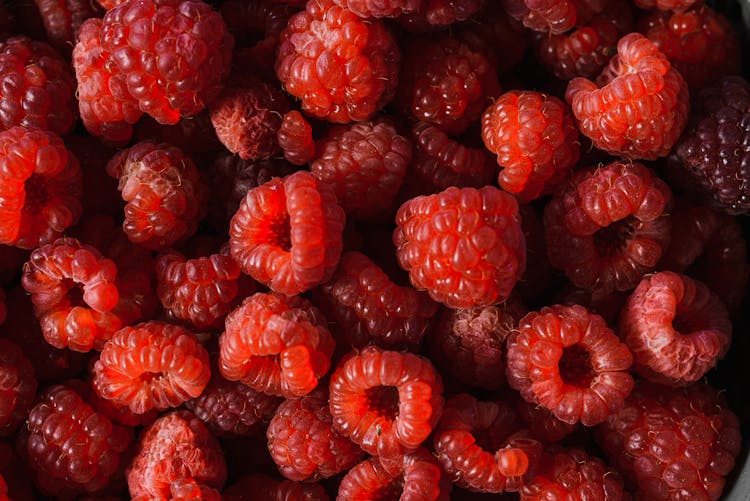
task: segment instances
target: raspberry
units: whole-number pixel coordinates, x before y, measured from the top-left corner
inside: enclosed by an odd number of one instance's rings
[[[349,217],[360,219],[371,219],[391,209],[408,167],[412,159],[412,145],[409,139],[399,135],[394,125],[388,119],[378,119],[372,121],[334,128],[329,133],[327,138],[317,143],[315,159],[309,167],[314,177],[332,187],[339,203]]]
[[[697,5],[701,5],[704,1],[700,0],[634,0],[634,5],[641,9],[650,10],[657,9],[663,11],[667,11],[682,12],[686,11],[692,7]]]
[[[87,0],[34,0],[39,10],[49,42],[59,51],[69,57],[72,48],[75,44],[80,27],[85,20],[94,17],[101,17],[104,11],[95,2]]]
[[[422,0],[421,6],[417,12],[413,13],[405,13],[398,18],[399,23],[408,31],[420,33],[421,32],[439,30],[460,21],[465,21],[475,14],[479,12],[484,4],[484,0]]]
[[[308,172],[296,172],[282,179],[277,178],[248,192],[230,223],[230,247],[232,255],[245,273],[277,292],[289,295],[298,294],[328,280],[334,272],[342,250],[342,235],[345,219],[344,211],[337,203],[332,187],[319,181]]]
[[[295,165],[303,165],[309,162],[313,158],[315,151],[315,145],[312,133],[312,127],[297,110],[292,110],[284,115],[277,136],[279,146],[282,150],[286,160]]]
[[[600,316],[590,313],[582,306],[567,306],[555,305],[527,314],[520,322],[517,330],[507,341],[507,376],[509,385],[520,392],[524,399],[547,408],[561,421],[572,424],[580,421],[584,426],[592,426],[603,422],[608,416],[619,409],[633,387],[633,379],[628,371],[633,363],[633,356]]]
[[[327,328],[325,320],[318,309],[301,296],[284,296],[274,293],[257,293],[243,300],[243,304],[228,315],[225,330],[219,339],[220,351],[220,369],[223,376],[232,381],[239,381],[259,391],[272,395],[279,395],[289,398],[304,395],[312,391],[330,367],[330,360],[335,344]]]
[[[443,405],[442,382],[438,373],[427,359],[410,353],[387,351],[369,345],[340,364],[331,377],[329,402],[335,429],[349,438],[369,454],[392,459],[417,449],[431,433],[441,414]]]
[[[6,339],[0,338],[0,436],[12,435],[24,420],[35,399],[37,386],[32,365],[18,346]]]
[[[131,241],[149,249],[162,249],[193,234],[201,217],[202,206],[207,196],[206,189],[193,162],[176,147],[144,141],[120,152],[107,164],[107,172],[119,182],[118,188],[126,205],[123,229]]]
[[[300,483],[288,480],[278,480],[262,474],[254,474],[241,477],[236,483],[228,487],[223,493],[223,501],[283,501],[287,500],[314,501],[326,501],[330,499],[321,485],[312,483]]]
[[[0,244],[7,244],[29,249],[53,241],[67,228],[76,222],[82,211],[81,203],[82,187],[80,167],[77,160],[65,147],[61,139],[53,133],[19,127],[0,132]]]
[[[597,79],[597,84],[585,78],[575,78],[569,82],[566,93],[566,99],[571,106],[581,132],[591,140],[596,147],[614,155],[620,155],[628,158],[653,160],[668,154],[687,124],[689,102],[687,85],[678,71],[672,67],[666,56],[649,40],[637,33],[631,33],[621,38],[617,45],[617,54]]]
[[[544,216],[545,234],[549,259],[553,266],[564,271],[574,285],[604,295],[615,290],[625,291],[635,287],[643,275],[653,270],[668,247],[671,230],[671,219],[667,213],[673,196],[666,184],[655,176],[653,172],[640,163],[613,162],[602,167],[592,167],[574,172],[567,184],[546,207]]]
[[[535,2],[527,0],[503,0],[502,4],[507,13],[516,20],[520,21],[528,28],[537,31],[554,35],[564,33],[574,27],[577,19],[577,12],[576,3],[571,0],[546,0],[542,2]]]
[[[363,20],[350,11],[333,4],[333,0],[312,0],[307,3],[306,10],[291,17],[286,29],[282,32],[276,63],[276,73],[288,92],[301,100],[302,109],[311,115],[339,123],[367,120],[392,99],[396,90],[400,57],[398,47],[392,35],[381,21],[373,19]]]
[[[350,11],[363,18],[372,18],[397,17],[402,14],[411,13],[417,11],[424,1],[422,0],[334,0],[334,3]]]
[[[485,112],[482,119],[482,138],[487,148],[497,155],[498,165],[503,168],[498,178],[499,185],[507,191],[514,194],[523,202],[527,202],[551,191],[552,187],[563,180],[578,161],[580,146],[577,130],[570,111],[563,102],[553,96],[531,91],[511,91],[500,96]]]
[[[437,305],[423,292],[419,292],[408,286],[401,286],[392,281],[388,274],[369,258],[360,252],[350,251],[343,254],[337,271],[329,281],[314,291],[313,300],[322,310],[329,322],[337,343],[347,350],[351,347],[359,348],[371,343],[387,349],[418,348],[430,321],[437,311]]]
[[[644,383],[638,385],[619,412],[613,415],[598,429],[597,438],[603,450],[628,481],[635,485],[635,498],[662,501],[681,498],[686,499],[719,500],[727,476],[732,469],[741,446],[738,418],[726,405],[720,393],[703,383],[677,389]]]
[[[426,289],[432,298],[452,308],[482,307],[506,300],[525,267],[525,243],[521,229],[517,203],[513,197],[494,187],[487,186],[480,189],[452,187],[436,195],[418,197],[403,204],[396,215],[397,226],[393,236],[400,265],[408,271],[412,284],[418,289]]]
[[[151,500],[168,500],[173,497],[176,487],[191,485],[207,488],[220,489],[227,478],[226,465],[220,445],[198,418],[188,411],[175,411],[162,416],[147,429],[140,440],[138,452],[131,465],[127,475],[130,497]]]
[[[333,476],[348,470],[363,458],[364,452],[348,439],[340,435],[333,429],[332,418],[329,408],[327,391],[316,391],[315,393],[299,398],[287,400],[277,408],[266,432],[269,452],[276,463],[282,475],[292,480],[303,481],[315,481]]]
[[[152,410],[143,414],[135,414],[129,407],[118,405],[107,399],[100,396],[96,391],[89,381],[75,380],[69,380],[64,383],[77,392],[84,400],[89,405],[97,412],[109,419],[112,423],[131,428],[144,425],[148,426],[154,422],[158,416],[158,411]],[[89,360],[89,368],[92,368],[98,357],[94,357]]]
[[[633,354],[635,360],[634,369],[638,374],[652,381],[675,386],[682,386],[696,382],[726,354],[731,341],[732,326],[726,308],[715,293],[711,292],[705,285],[682,275],[667,271],[644,277],[621,311],[618,332]]]
[[[169,501],[190,501],[194,500],[207,501],[222,501],[221,493],[217,490],[197,483],[193,478],[187,479],[180,479],[172,482],[169,486]],[[155,499],[147,493],[133,498],[133,501],[150,501]],[[155,498],[158,499],[167,499],[165,498]]]
[[[535,439],[546,445],[557,443],[573,433],[579,426],[563,422],[556,417],[547,409],[528,402],[519,396],[514,395],[515,411],[528,429],[529,434]]]
[[[93,383],[99,395],[121,406],[128,406],[135,414],[142,414],[154,408],[162,410],[178,406],[184,402],[201,394],[210,379],[208,354],[192,333],[180,327],[155,321],[151,321],[120,329],[105,345],[93,369],[94,376]]]

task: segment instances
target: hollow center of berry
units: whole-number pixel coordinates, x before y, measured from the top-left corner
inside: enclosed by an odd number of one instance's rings
[[[620,254],[624,249],[635,231],[636,219],[631,216],[613,223],[606,227],[601,229],[594,234],[594,242],[600,256],[605,257],[610,257]]]
[[[477,445],[489,453],[493,454],[504,445],[504,440],[508,435],[506,427],[490,426],[489,427],[477,428],[472,431],[476,445]]]
[[[688,334],[692,332],[705,329],[708,323],[701,315],[696,312],[689,311],[685,308],[680,308],[679,304],[675,316],[672,321],[672,325],[673,329],[681,334]]]
[[[572,386],[583,387],[588,387],[591,382],[593,371],[589,352],[580,344],[576,344],[565,348],[558,364],[560,375],[564,383]]]
[[[88,304],[83,300],[84,292],[82,284],[81,284],[70,279],[65,279],[64,285],[67,289],[66,296],[69,302],[70,306],[75,307],[83,307],[88,308]]]
[[[290,223],[288,215],[284,215],[284,217],[278,219],[272,223],[270,230],[275,239],[275,244],[285,251],[289,251],[291,248]]]
[[[26,181],[24,185],[25,199],[25,207],[36,210],[47,205],[48,198],[47,185],[45,177],[37,174],[32,174]]]
[[[371,410],[390,420],[394,420],[398,414],[398,406],[399,398],[398,391],[395,387],[389,386],[380,386],[368,389],[366,395],[368,406]]]

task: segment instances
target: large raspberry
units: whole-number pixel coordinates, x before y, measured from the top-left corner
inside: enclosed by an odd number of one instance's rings
[[[81,26],[86,19],[103,16],[104,10],[95,1],[87,0],[34,0],[39,10],[47,36],[47,40],[59,51],[70,59],[70,54],[75,43]]]
[[[18,346],[6,339],[0,338],[0,436],[12,435],[24,420],[36,397],[37,382],[34,375],[34,368]]]
[[[288,480],[280,480],[261,474],[245,475],[225,489],[221,496],[224,501],[289,501],[293,500],[308,501],[330,501],[322,485],[315,483],[301,483]]]

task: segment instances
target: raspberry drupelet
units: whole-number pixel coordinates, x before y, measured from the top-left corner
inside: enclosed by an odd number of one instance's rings
[[[270,182],[248,191],[230,225],[230,252],[244,272],[276,292],[288,295],[298,294],[326,281],[331,277],[338,263],[343,246],[342,234],[345,222],[345,212],[338,204],[332,187],[320,181],[309,172],[299,171],[282,178],[274,178]]]
[[[502,5],[506,12],[513,18],[522,22],[525,27],[537,31],[554,35],[564,33],[573,28],[577,20],[577,6],[573,0],[545,0],[541,2],[537,2],[526,0],[503,0]]]
[[[313,483],[304,483],[273,478],[262,474],[252,474],[243,476],[223,491],[222,496],[223,501],[274,501],[285,500],[316,501],[331,501],[321,484]]]
[[[538,404],[548,409],[561,421],[571,424],[579,422],[586,426],[596,426],[620,408],[633,387],[633,379],[629,372],[634,359],[629,350],[607,326],[602,317],[590,313],[582,306],[568,306],[554,305],[526,315],[520,322],[517,330],[507,341],[507,377],[509,385],[520,392],[522,397],[529,402]]]
[[[41,16],[49,43],[69,59],[72,48],[76,43],[78,32],[81,26],[86,19],[103,16],[104,10],[95,1],[87,0],[34,0]]]
[[[634,3],[639,9],[650,10],[671,11],[679,13],[687,11],[694,6],[700,6],[703,2],[703,0],[634,0]]]
[[[30,249],[53,241],[78,220],[81,213],[82,183],[80,166],[77,160],[67,149],[60,138],[51,132],[21,127],[13,127],[0,133],[0,243]]]
[[[453,187],[434,195],[417,197],[403,204],[397,214],[393,240],[401,267],[409,272],[410,279],[415,288],[427,291],[433,299],[452,308],[462,308],[487,306],[507,299],[526,266],[525,240],[521,228],[517,201],[510,195],[490,185],[479,189]]]
[[[37,383],[31,363],[17,345],[6,339],[0,337],[0,437],[13,435],[19,426],[25,419],[36,397]]]
[[[276,74],[289,94],[301,100],[302,109],[310,115],[338,123],[367,120],[392,99],[397,86],[400,55],[395,39],[383,23],[376,19],[361,19],[353,12],[334,4],[332,0],[312,0],[307,3],[305,11],[296,14],[290,18],[286,29],[282,32],[276,62]]]
[[[654,43],[638,33],[631,33],[618,40],[617,54],[610,60],[609,64],[594,82],[585,78],[575,78],[567,84],[566,99],[571,106],[581,133],[590,139],[596,147],[611,154],[633,159],[651,160],[668,155],[687,123],[689,105],[688,84]]]
[[[642,276],[654,269],[669,245],[671,230],[670,207],[673,198],[669,187],[650,170],[640,163],[626,163],[617,161],[604,166],[577,170],[546,207],[544,216],[545,236],[550,264],[564,272],[575,286],[605,295],[615,290],[624,291],[635,288]]]
[[[156,321],[149,321],[134,326],[121,328],[104,346],[93,368],[93,384],[99,395],[121,406],[128,406],[135,414],[142,414],[152,409],[162,410],[178,406],[189,399],[199,397],[210,379],[210,366],[207,352],[192,333],[181,327]]]
[[[284,114],[277,135],[277,140],[286,160],[295,165],[302,165],[306,164],[314,157],[315,151],[315,143],[313,137],[312,127],[306,119],[296,109]]]
[[[416,450],[432,432],[442,412],[444,400],[442,395],[443,385],[439,374],[427,359],[410,353],[386,351],[371,345],[343,360],[331,376],[329,401],[335,429],[358,445],[366,452],[384,459],[393,459]]]

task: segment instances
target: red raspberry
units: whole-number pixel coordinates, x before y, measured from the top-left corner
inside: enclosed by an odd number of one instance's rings
[[[94,376],[93,383],[99,395],[121,406],[127,406],[135,413],[142,414],[154,408],[162,410],[178,406],[184,402],[201,394],[210,379],[209,355],[192,333],[180,327],[155,321],[151,321],[121,329],[106,343],[93,369]]]
[[[640,163],[614,162],[602,167],[592,167],[574,172],[567,184],[546,207],[544,219],[548,256],[552,265],[564,271],[575,286],[605,295],[615,290],[625,291],[635,287],[643,275],[653,270],[668,247],[671,230],[671,222],[668,212],[672,197],[669,187],[655,176],[653,172]]]
[[[326,321],[317,308],[300,296],[285,296],[274,293],[257,293],[243,300],[242,305],[230,313],[226,320],[226,329],[219,339],[220,351],[220,369],[223,376],[231,381],[239,381],[259,391],[272,395],[279,395],[289,398],[305,395],[313,390],[330,367],[330,360],[335,344],[327,328]]]
[[[637,33],[631,33],[621,38],[617,45],[617,52],[595,83],[585,78],[576,78],[569,82],[565,96],[572,109],[582,133],[594,142],[596,147],[614,155],[620,155],[632,159],[645,159],[652,160],[667,155],[679,137],[687,122],[689,102],[687,85],[678,71],[673,68],[665,55],[649,40]]]
[[[225,460],[219,443],[197,417],[187,411],[176,411],[164,415],[150,426],[141,437],[138,452],[130,467],[127,476],[130,495],[135,499],[163,501],[171,499],[177,490],[183,486],[194,485],[202,488],[220,489],[226,480],[227,474]]]
[[[64,383],[77,392],[84,400],[89,405],[97,412],[101,414],[116,424],[131,428],[144,425],[147,426],[153,423],[158,416],[158,412],[154,409],[144,414],[136,414],[129,407],[118,405],[107,399],[100,396],[92,385],[91,381],[75,380],[69,380]],[[99,356],[90,359],[88,365],[91,370]]]
[[[546,445],[553,444],[559,442],[577,430],[577,424],[572,424],[566,423],[560,420],[546,408],[530,403],[516,394],[512,400],[515,404],[515,410],[520,418],[525,424],[531,437]]]
[[[396,91],[400,55],[395,40],[383,23],[373,19],[363,20],[350,11],[333,4],[333,0],[310,0],[306,6],[306,10],[291,17],[286,29],[282,33],[276,64],[276,73],[288,92],[301,100],[303,110],[311,115],[339,123],[367,120],[392,99]]]
[[[332,279],[314,291],[313,300],[322,310],[328,320],[338,345],[347,350],[351,347],[359,348],[371,343],[387,349],[418,348],[430,321],[437,311],[437,305],[423,292],[419,292],[408,286],[401,286],[392,281],[388,274],[369,258],[360,252],[350,251],[343,254],[338,268]]]
[[[417,11],[425,0],[334,0],[334,3],[354,13],[360,17],[365,18],[397,17],[402,14],[411,13]]]
[[[521,202],[528,202],[550,192],[551,188],[563,180],[579,159],[580,147],[577,130],[570,111],[564,103],[555,97],[533,91],[512,91],[502,95],[486,110],[482,119],[482,138],[487,148],[497,155],[497,164],[504,169],[499,173],[498,182],[503,189],[516,195]]]
[[[19,127],[0,132],[0,243],[29,249],[53,241],[67,228],[76,222],[82,211],[81,203],[82,187],[80,167],[75,157],[68,151],[60,138],[53,133]]]
[[[480,189],[452,187],[436,195],[418,197],[403,204],[396,215],[397,226],[393,236],[400,265],[407,271],[414,286],[419,289],[426,289],[433,299],[453,308],[480,307],[506,300],[525,267],[526,253],[523,233],[521,229],[517,203],[513,197],[495,187],[487,186]]]
[[[480,11],[485,2],[482,0],[422,0],[421,6],[417,12],[413,13],[405,13],[398,18],[399,23],[408,31],[418,33],[430,31],[440,30],[457,22],[464,21]]]
[[[163,249],[193,234],[196,230],[207,194],[199,173],[193,162],[176,147],[144,141],[120,152],[106,165],[109,175],[119,180],[118,188],[126,205],[123,229],[131,241],[149,249]]]
[[[221,493],[216,489],[199,484],[194,479],[191,478],[187,479],[180,479],[172,482],[169,486],[169,498],[155,498],[149,494],[144,494],[132,498],[132,501],[152,501],[155,499],[169,499],[169,501],[192,501],[196,500],[205,501],[222,501]]]
[[[732,326],[726,308],[719,298],[704,285],[685,276],[667,271],[644,277],[621,311],[618,332],[633,354],[635,360],[634,369],[639,375],[653,381],[674,386],[688,385],[697,381],[725,355],[731,342]]]
[[[641,9],[650,10],[659,9],[657,10],[665,11],[684,12],[696,5],[700,6],[703,2],[703,0],[634,0],[635,6]]]
[[[277,136],[279,146],[282,150],[287,161],[295,165],[303,165],[309,162],[313,158],[315,151],[315,145],[312,133],[312,127],[298,111],[292,110],[284,115]]]
[[[245,273],[277,292],[289,295],[298,294],[328,280],[332,275],[340,258],[345,214],[338,204],[332,187],[319,181],[308,172],[300,171],[282,178],[275,178],[263,185],[248,191],[230,225],[230,247],[232,255]]]
[[[576,3],[572,0],[545,0],[541,2],[536,2],[529,0],[503,0],[502,4],[507,13],[516,20],[520,21],[528,28],[537,31],[554,35],[564,33],[574,27],[577,19],[577,12]]]
[[[507,341],[507,376],[510,387],[520,391],[525,400],[538,404],[550,410],[561,421],[572,424],[580,421],[584,426],[592,426],[600,423],[619,409],[633,387],[633,378],[628,371],[633,363],[633,356],[600,316],[590,313],[582,306],[567,306],[555,305],[527,314],[520,322],[517,330]]]
[[[326,501],[330,499],[321,485],[313,483],[300,483],[288,480],[280,480],[261,474],[254,474],[241,477],[238,481],[223,491],[223,501],[290,501],[294,500],[305,501]]]
[[[382,350],[372,346],[368,346],[341,363],[331,376],[330,391],[330,408],[335,428],[370,454],[392,459],[417,449],[431,433],[442,412],[443,403],[441,378],[430,362],[425,358],[409,353]]]
[[[310,166],[311,173],[322,182],[331,185],[341,206],[349,217],[360,219],[373,219],[393,208],[395,199],[412,158],[412,144],[408,139],[398,134],[396,127],[388,120],[383,118],[367,122],[333,128],[329,133],[327,138],[317,143],[315,159]]]
[[[718,500],[721,496],[726,477],[731,471],[741,447],[741,439],[738,418],[726,405],[721,394],[706,384],[700,383],[688,387],[677,389],[648,384],[639,384],[619,412],[611,416],[597,431],[598,442],[611,461],[635,487],[635,498],[653,501],[665,501],[675,499]]]
[[[12,435],[25,419],[36,397],[37,382],[34,375],[34,368],[18,346],[6,339],[0,338],[0,436]]]
[[[104,12],[96,2],[88,0],[34,0],[40,13],[49,42],[59,51],[69,58],[72,48],[76,42],[79,29],[85,20],[94,17],[101,17]]]
[[[36,316],[39,320],[45,340],[57,348],[67,348],[83,352],[101,348],[122,325],[122,321],[113,310],[119,302],[119,292],[116,285],[117,267],[113,261],[102,256],[98,250],[75,239],[64,237],[35,250],[24,267],[22,282],[24,288],[31,296]]]

